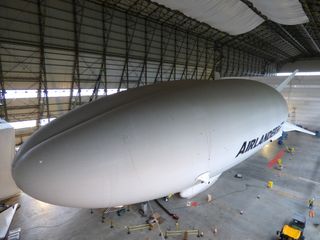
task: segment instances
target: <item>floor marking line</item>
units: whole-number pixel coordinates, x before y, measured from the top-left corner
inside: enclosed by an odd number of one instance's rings
[[[272,160],[269,161],[267,166],[269,167],[267,168],[271,168],[277,163],[278,159],[279,159],[284,155],[285,151],[285,149],[281,149],[275,156]]]
[[[320,185],[320,182],[319,182],[309,179],[301,177],[298,177],[298,179],[299,179],[306,182],[312,183],[318,185]]]

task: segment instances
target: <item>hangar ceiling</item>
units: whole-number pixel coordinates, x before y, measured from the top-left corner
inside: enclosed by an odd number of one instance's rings
[[[202,1],[186,0],[182,1],[176,0],[153,0],[153,1],[164,5],[171,9],[180,11],[186,15],[202,22],[206,23],[219,30],[234,35],[242,34],[252,30],[268,19],[269,19],[277,23],[288,25],[293,25],[302,24],[308,22],[308,18],[303,10],[302,6],[298,0],[267,0],[269,1],[261,0],[248,0],[244,1],[236,0],[218,0]]]
[[[40,126],[41,119],[56,118],[75,107],[93,100],[108,89],[126,89],[163,81],[186,79],[212,80],[219,76],[263,76],[275,74],[283,64],[301,59],[312,59],[320,56],[320,40],[319,36],[320,18],[320,3],[315,0],[300,0],[301,6],[309,20],[307,23],[295,25],[282,25],[272,21],[252,4],[256,1],[240,0],[264,21],[259,26],[244,34],[232,35],[214,28],[207,24],[191,18],[178,11],[148,0],[59,0],[55,1],[43,0],[2,0],[0,4],[0,81],[1,88],[0,101],[0,116],[10,122],[36,120],[37,124],[35,128],[17,131],[17,136],[22,139]],[[5,98],[10,90],[36,91],[36,98]],[[51,91],[60,90],[67,90],[67,95],[60,97],[50,96]]]

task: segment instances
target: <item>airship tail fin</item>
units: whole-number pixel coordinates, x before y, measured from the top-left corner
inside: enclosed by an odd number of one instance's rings
[[[282,91],[289,83],[295,76],[296,74],[299,70],[297,68],[293,73],[286,78],[280,85],[276,87],[276,89],[278,92],[282,92]]]
[[[312,135],[315,135],[315,133],[300,127],[288,122],[285,122],[283,126],[283,131],[287,132],[292,131],[297,131],[305,133]]]

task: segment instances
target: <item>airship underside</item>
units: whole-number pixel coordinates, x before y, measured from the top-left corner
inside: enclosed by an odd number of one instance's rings
[[[15,159],[13,166],[13,176],[18,186],[29,195],[43,201],[58,205],[88,208],[98,208],[132,204],[162,197],[172,193],[180,192],[182,197],[191,197],[207,188],[216,181],[220,174],[244,160],[259,150],[270,141],[279,137],[288,115],[287,105],[282,95],[270,86],[249,80],[189,81],[190,80],[162,83],[130,90],[102,98],[78,108],[53,121],[39,130],[22,146]]]

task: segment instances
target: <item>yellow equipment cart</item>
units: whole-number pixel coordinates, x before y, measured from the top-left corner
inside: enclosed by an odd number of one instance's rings
[[[291,222],[289,224],[285,224],[282,229],[281,231],[277,231],[278,240],[303,240],[305,239],[303,235],[304,230],[306,222],[306,218],[303,215],[295,214]]]

